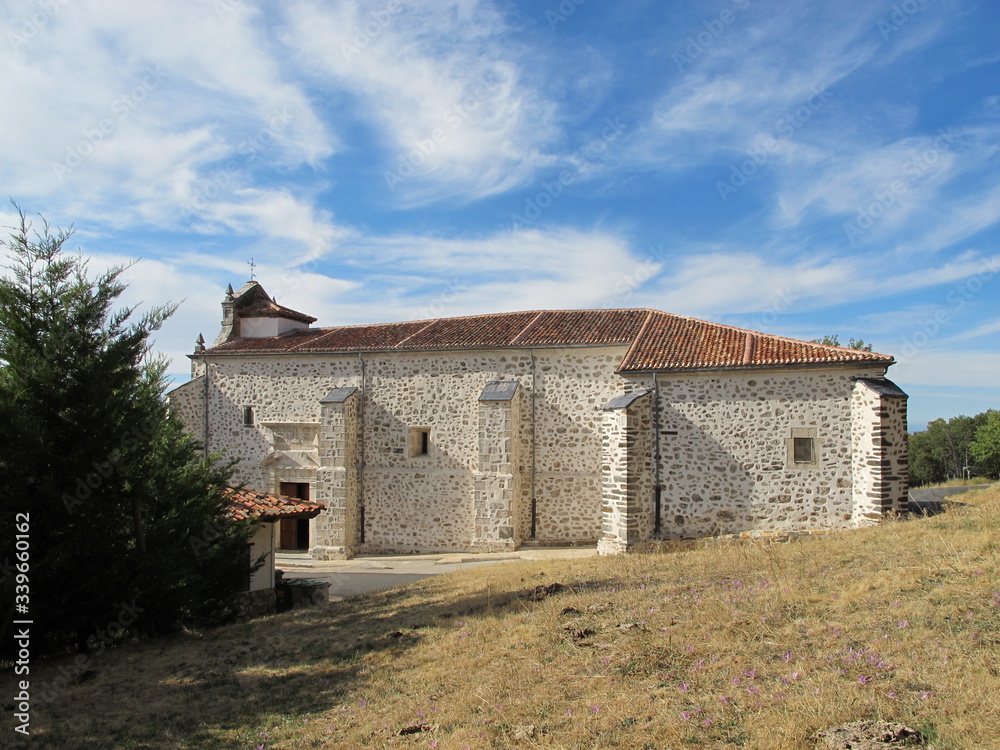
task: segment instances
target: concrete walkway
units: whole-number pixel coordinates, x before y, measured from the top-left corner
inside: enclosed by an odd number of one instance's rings
[[[373,555],[356,557],[350,560],[317,561],[304,552],[276,552],[275,567],[284,571],[285,579],[301,578],[330,582],[330,597],[344,597],[387,589],[449,571],[519,560],[544,560],[591,557],[597,554],[596,547],[555,548],[524,548],[510,553],[441,553],[418,555]]]

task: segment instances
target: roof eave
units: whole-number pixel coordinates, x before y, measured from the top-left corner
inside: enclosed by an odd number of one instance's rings
[[[755,365],[729,365],[710,367],[643,368],[639,369],[620,368],[614,371],[618,374],[631,375],[673,373],[758,371],[776,369],[802,369],[867,366],[887,368],[896,363],[895,358],[887,360],[861,360],[829,362],[776,363]]]

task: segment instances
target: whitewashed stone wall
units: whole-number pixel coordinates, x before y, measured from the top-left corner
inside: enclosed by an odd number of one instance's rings
[[[879,509],[905,502],[905,404],[882,403],[860,394],[855,408],[855,378],[880,376],[871,368],[854,367],[671,374],[625,378],[614,373],[626,346],[534,350],[517,350],[364,354],[336,355],[208,358],[206,403],[202,384],[174,390],[170,400],[193,429],[204,404],[208,411],[207,445],[238,461],[237,479],[256,489],[277,493],[281,482],[308,482],[311,499],[328,506],[311,524],[311,548],[320,557],[348,556],[360,552],[416,552],[510,548],[532,538],[532,505],[537,543],[595,543],[602,535],[602,469],[612,457],[601,452],[605,436],[631,446],[621,465],[629,495],[613,546],[627,548],[654,535],[654,486],[661,487],[661,537],[680,540],[759,529],[782,531],[849,527],[859,522],[856,501],[878,492]],[[607,420],[601,407],[613,397],[640,388],[654,389],[645,407]],[[484,385],[490,380],[519,381],[518,397],[503,408],[478,402]],[[798,434],[815,434],[816,467],[797,466],[789,460],[790,440]],[[319,401],[335,387],[357,387],[353,401],[334,408]],[[427,455],[412,455],[413,429],[430,429]],[[878,457],[878,480],[855,448]],[[244,426],[244,406],[253,406],[254,425]],[[315,432],[315,443],[288,435],[306,435]]]
[[[537,439],[535,495],[537,508],[536,539],[545,542],[596,542],[601,530],[602,497],[601,493],[602,407],[612,396],[624,393],[628,381],[613,373],[627,350],[624,346],[612,348],[540,350],[536,352],[536,369],[538,400],[536,405]]]
[[[188,382],[171,391],[168,397],[168,402],[172,413],[176,415],[181,419],[186,431],[193,435],[199,442],[204,443],[205,414],[204,409],[205,400],[204,395],[205,380],[201,377],[196,377]]]
[[[475,475],[473,534],[471,545],[473,551],[492,552],[517,549],[521,542],[516,533],[514,519],[517,514],[516,503],[519,502],[521,473],[517,471],[515,463],[519,457],[515,442],[519,435],[521,389],[517,388],[511,400],[480,400],[478,426],[479,457],[478,470]]]
[[[479,395],[489,380],[516,380],[521,384],[507,423],[510,473],[510,520],[500,523],[501,513],[488,524],[490,535],[509,534],[516,545],[530,537],[532,497],[536,509],[535,540],[541,543],[596,542],[601,529],[601,405],[624,389],[627,381],[613,372],[626,350],[625,346],[535,350],[535,380],[529,351],[497,351],[365,354],[363,375],[358,355],[209,358],[208,366],[208,447],[238,461],[235,479],[255,489],[278,493],[281,482],[305,482],[311,486],[310,499],[328,506],[326,511],[311,522],[311,546],[317,556],[332,557],[361,552],[421,552],[473,549],[476,536],[475,483],[481,472]],[[333,387],[358,387],[357,417],[325,415],[320,401]],[[408,455],[411,428],[431,428],[428,455]],[[317,445],[283,445],[280,435],[305,431],[310,424],[317,430]],[[344,451],[354,428],[357,436],[356,454],[339,458],[333,433],[344,430]],[[201,408],[182,387],[171,393],[177,408],[196,414]],[[364,520],[364,540],[351,541],[352,514]],[[361,488],[356,500],[343,495],[344,484]],[[243,425],[245,405],[253,407],[254,425]]]
[[[855,377],[872,376],[872,369],[854,368],[782,370],[674,374],[659,376],[660,466],[662,532],[665,538],[695,538],[755,529],[786,530],[851,527],[854,519],[852,414],[851,405]],[[794,430],[815,430],[818,468],[800,468],[789,460],[789,442]]]

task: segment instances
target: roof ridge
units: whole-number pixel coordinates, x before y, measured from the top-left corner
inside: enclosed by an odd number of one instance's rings
[[[416,330],[408,336],[398,342],[389,349],[399,349],[404,344],[412,338],[438,323],[442,319],[431,319],[427,324]],[[412,321],[416,323],[421,321]]]
[[[748,332],[745,335],[746,339],[743,360],[743,365],[751,365],[755,353],[756,337],[755,333]]]
[[[592,308],[515,310],[513,311],[486,313],[477,313],[455,316],[403,321],[392,321],[346,324],[331,326],[323,326],[311,329],[318,331],[329,331],[346,328],[356,328],[376,326],[403,325],[414,323],[449,321],[474,318],[495,317],[511,315],[557,313],[623,312],[627,311],[658,312],[665,314],[670,314],[648,308],[633,307],[631,308]]]
[[[513,346],[520,342],[538,323],[546,311],[538,311],[534,318],[525,326],[525,328],[510,341],[509,345]]]
[[[643,323],[632,342],[629,348],[619,364],[617,370],[625,369],[630,359],[642,340],[651,322],[656,311],[647,308],[647,313],[646,318]]]

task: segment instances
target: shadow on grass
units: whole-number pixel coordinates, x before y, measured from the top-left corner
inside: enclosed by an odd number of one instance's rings
[[[33,706],[31,746],[62,749],[104,745],[119,748],[257,748],[262,731],[276,722],[311,721],[343,705],[350,694],[368,682],[366,655],[385,651],[401,654],[420,643],[426,628],[445,627],[469,617],[488,618],[531,609],[547,598],[566,592],[592,590],[621,582],[600,581],[483,591],[456,598],[443,598],[445,587],[432,580],[245,623],[230,625],[200,634],[186,633],[111,649],[90,659],[94,674],[88,680],[55,688],[52,683],[73,673],[72,658],[50,659],[32,666],[32,681],[38,696]],[[0,676],[0,687],[7,696],[16,694],[13,674]],[[39,691],[45,685],[51,700],[45,701]]]

